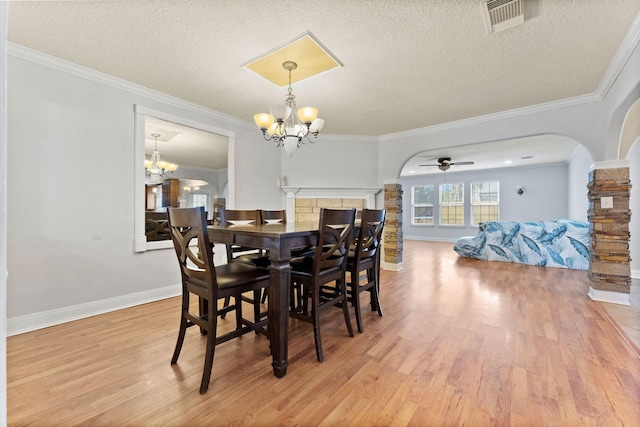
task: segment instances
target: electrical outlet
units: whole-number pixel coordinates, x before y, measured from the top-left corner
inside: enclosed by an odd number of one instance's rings
[[[609,209],[613,208],[613,197],[601,197],[600,204],[602,209]]]

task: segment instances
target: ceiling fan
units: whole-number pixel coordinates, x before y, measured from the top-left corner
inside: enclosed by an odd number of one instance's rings
[[[438,164],[421,164],[418,166],[437,166],[440,170],[445,171],[447,171],[451,166],[456,165],[471,165],[475,163],[471,161],[459,162],[452,162],[450,157],[443,157],[437,159]]]

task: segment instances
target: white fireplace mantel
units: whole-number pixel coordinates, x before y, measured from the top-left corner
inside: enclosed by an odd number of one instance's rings
[[[367,199],[371,196],[374,196],[382,189],[378,188],[337,188],[315,187],[296,187],[289,186],[280,188],[288,195],[293,193],[295,198],[360,198]]]
[[[375,195],[382,190],[379,188],[369,188],[365,187],[359,188],[337,188],[315,187],[298,187],[288,186],[280,188],[287,196],[287,218],[295,218],[295,198],[330,198],[353,199],[364,199],[366,208],[371,209],[375,209]]]

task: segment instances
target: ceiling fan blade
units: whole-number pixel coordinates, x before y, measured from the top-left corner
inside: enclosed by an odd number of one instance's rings
[[[419,164],[419,166],[435,167],[440,166],[440,164]]]
[[[471,165],[475,163],[472,161],[466,161],[464,162],[454,162],[448,164],[450,165]]]

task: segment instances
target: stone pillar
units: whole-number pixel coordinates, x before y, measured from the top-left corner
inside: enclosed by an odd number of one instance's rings
[[[383,269],[397,271],[402,269],[402,259],[403,243],[402,220],[403,209],[402,206],[402,188],[400,184],[394,183],[385,183],[384,188],[384,206],[386,210],[386,216],[383,241],[384,257]]]
[[[629,206],[630,189],[629,170],[627,166],[621,167],[624,162],[611,162],[596,165],[590,173],[590,179],[588,185],[590,235],[591,241],[589,277],[591,284],[588,296],[595,300],[630,305],[629,298],[631,283],[630,273],[629,228],[631,213]]]

